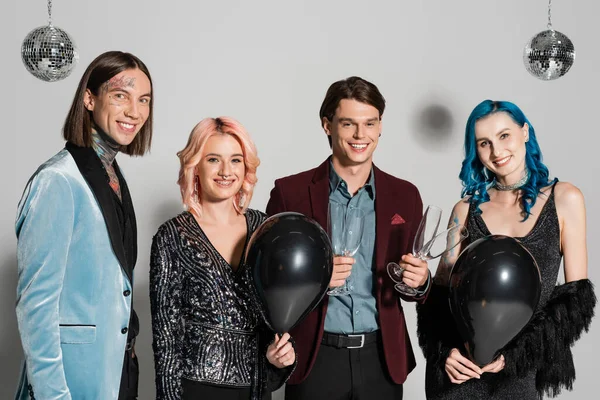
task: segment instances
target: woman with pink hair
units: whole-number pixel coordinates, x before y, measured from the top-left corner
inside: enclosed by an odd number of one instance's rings
[[[267,329],[252,301],[248,269],[241,263],[250,237],[267,216],[261,212],[248,208],[253,193],[259,161],[255,147],[248,134],[240,123],[229,117],[205,118],[194,128],[184,149],[178,153],[181,164],[178,182],[186,211],[163,224],[153,239],[150,275],[150,290],[156,377],[157,399],[193,399],[206,398],[262,400],[271,398],[271,391],[283,385],[293,370],[297,359],[288,333],[279,336]]]

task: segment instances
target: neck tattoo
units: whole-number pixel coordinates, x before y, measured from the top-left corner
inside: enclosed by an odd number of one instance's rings
[[[514,190],[519,189],[526,184],[529,178],[529,173],[528,169],[526,169],[524,175],[520,180],[513,184],[508,185],[504,185],[495,180],[494,181],[494,186],[497,190],[502,191],[510,191]]]
[[[92,130],[92,146],[102,163],[107,173],[109,180],[109,184],[120,200],[121,198],[121,193],[119,180],[117,175],[113,166],[113,162],[121,146],[100,129],[95,126]]]

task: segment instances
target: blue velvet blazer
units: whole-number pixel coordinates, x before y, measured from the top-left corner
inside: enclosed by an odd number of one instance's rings
[[[18,280],[16,310],[19,329],[24,352],[24,362],[16,395],[17,399],[35,398],[49,400],[105,400],[118,398],[119,389],[132,304],[132,281],[133,265],[128,265],[109,187],[100,162],[91,148],[79,148],[69,144],[65,148],[40,167],[27,184],[18,207],[16,230],[18,241]],[[130,196],[128,190],[123,195]]]

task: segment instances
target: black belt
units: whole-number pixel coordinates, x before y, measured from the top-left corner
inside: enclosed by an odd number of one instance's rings
[[[346,349],[361,348],[377,341],[381,331],[375,331],[370,333],[358,334],[349,334],[349,335],[324,332],[322,339],[321,344],[338,348],[348,348]]]

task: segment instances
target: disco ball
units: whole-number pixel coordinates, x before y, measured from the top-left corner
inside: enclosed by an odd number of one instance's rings
[[[22,44],[21,51],[22,60],[27,70],[36,77],[44,81],[51,82],[57,81],[65,78],[70,75],[78,61],[79,55],[74,42],[68,34],[63,30],[52,25],[48,25],[34,29],[27,35]]]
[[[537,34],[529,41],[525,47],[523,57],[525,66],[528,72],[537,78],[543,80],[553,80],[559,78],[567,73],[573,64],[575,57],[575,50],[573,44],[569,38],[560,32],[553,30],[546,30]]]

